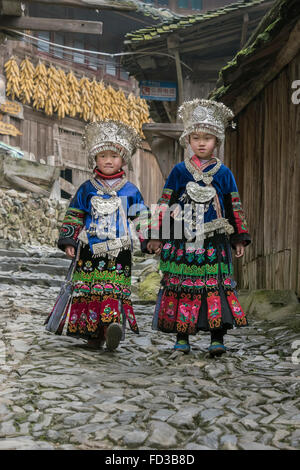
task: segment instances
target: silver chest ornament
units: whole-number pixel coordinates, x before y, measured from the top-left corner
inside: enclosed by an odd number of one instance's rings
[[[104,215],[108,215],[112,214],[118,210],[121,205],[121,198],[116,195],[116,193],[112,194],[110,198],[104,198],[100,196],[93,196],[91,199],[91,204],[93,208],[94,212],[94,217],[97,218]],[[101,195],[101,192],[96,193]]]
[[[116,239],[116,220],[117,212],[121,206],[121,198],[117,196],[117,193],[113,191],[110,192],[110,198],[103,198],[103,191],[98,191],[96,195],[91,198],[92,211],[92,215],[93,219],[89,230],[90,235],[96,235],[100,239],[107,237],[111,239]]]
[[[214,198],[216,194],[216,191],[214,187],[210,186],[200,186],[198,183],[194,182],[190,182],[186,185],[186,189],[187,193],[191,199],[197,203],[199,203],[203,204],[208,202]]]
[[[221,161],[215,157],[216,163],[212,169],[206,172],[200,171],[193,166],[188,157],[185,157],[185,163],[186,167],[193,177],[194,181],[189,182],[186,187],[186,191],[191,200],[197,203],[203,204],[208,203],[216,196],[216,190],[211,184],[213,180],[213,176],[217,173],[221,166]],[[197,182],[202,181],[206,186],[200,186]]]

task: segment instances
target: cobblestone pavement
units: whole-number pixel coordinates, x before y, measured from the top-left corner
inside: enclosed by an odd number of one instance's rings
[[[90,351],[84,348],[85,341],[52,335],[44,330],[43,321],[57,294],[58,287],[37,286],[32,288],[2,284],[0,298],[0,330],[2,334],[0,345],[0,449],[185,449],[189,450],[212,449],[300,449],[300,365],[296,364],[298,356],[293,349],[300,335],[281,326],[271,327],[264,322],[253,321],[249,327],[231,331],[227,336],[228,353],[220,358],[210,359],[207,354],[209,336],[203,332],[192,338],[192,352],[188,355],[172,351],[174,336],[151,331],[152,305],[135,305],[141,333],[137,336],[127,330],[126,339],[115,352],[101,351]]]

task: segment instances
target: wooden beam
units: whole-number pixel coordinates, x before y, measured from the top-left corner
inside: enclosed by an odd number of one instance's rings
[[[211,60],[198,60],[196,55],[193,58],[195,62],[193,65],[193,73],[201,72],[219,72],[219,70],[223,67],[231,60],[232,60],[232,56],[225,56],[221,58],[216,58],[212,57]],[[190,61],[185,61],[189,64],[193,63],[192,62],[192,59],[188,60]]]
[[[148,124],[143,124],[143,131],[145,135],[154,137],[155,136],[166,136],[173,139],[177,140],[183,131],[183,127],[184,127],[182,123],[146,123]]]
[[[14,175],[10,173],[4,173],[5,179],[7,179],[10,183],[19,187],[24,190],[40,194],[44,196],[48,197],[50,196],[50,192],[33,183],[30,182],[16,175]]]
[[[93,9],[106,10],[129,11],[137,11],[137,4],[129,0],[124,0],[114,1],[113,3],[109,0],[48,0],[27,0],[27,3],[38,3],[50,6],[54,5],[58,5],[66,7],[77,7]]]
[[[76,189],[73,184],[64,179],[65,178],[59,177],[59,179],[60,189],[61,189],[68,193],[72,195],[76,192]]]
[[[102,28],[103,24],[102,22],[98,22],[82,20],[57,19],[51,18],[46,18],[30,17],[24,16],[22,17],[6,16],[1,18],[0,19],[0,29],[11,28],[19,30],[51,31],[60,32],[68,32],[92,34],[102,34]]]
[[[23,12],[22,11],[22,5],[20,0],[0,0],[0,15],[12,15],[21,16]]]

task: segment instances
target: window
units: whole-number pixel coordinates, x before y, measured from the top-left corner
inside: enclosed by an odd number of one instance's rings
[[[106,73],[110,75],[116,76],[117,72],[116,65],[116,61],[114,59],[110,59],[113,60],[109,63],[107,63],[106,68]]]
[[[178,2],[178,6],[179,8],[183,8],[188,9],[189,7],[189,1],[187,0],[179,0]]]
[[[73,54],[73,58],[74,62],[81,64],[84,64],[85,62],[84,58],[84,54],[76,51],[74,51]],[[79,49],[84,49],[84,42],[82,41],[77,40],[75,41],[74,42],[74,48]]]
[[[44,52],[49,53],[50,49],[50,47],[49,43],[38,41],[38,50]],[[38,32],[37,35],[38,38],[46,41],[50,41],[50,33],[48,32]]]
[[[168,6],[169,2],[169,0],[157,0],[158,7],[159,6]]]
[[[202,10],[203,8],[203,1],[201,0],[192,0],[192,9],[195,10]]]
[[[89,53],[87,60],[88,60],[88,64],[89,68],[94,69],[92,70],[97,70],[98,68],[98,61],[99,55],[95,54]],[[94,47],[90,46],[88,49],[91,51],[96,51],[98,50]]]
[[[144,0],[144,3],[153,4],[154,2],[154,0]]]
[[[128,81],[129,79],[129,74],[126,70],[122,69],[120,69],[120,79]]]
[[[64,35],[60,33],[55,33],[54,36],[54,43],[61,45],[64,45]],[[53,46],[53,55],[60,58],[63,58],[64,52],[63,48],[59,47]]]

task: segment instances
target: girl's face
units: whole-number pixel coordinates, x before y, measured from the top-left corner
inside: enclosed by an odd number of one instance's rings
[[[213,151],[217,144],[217,140],[216,136],[208,133],[202,132],[195,132],[190,134],[189,138],[189,142],[193,151],[195,155],[201,159],[206,159],[211,158]]]
[[[95,159],[98,169],[104,174],[109,176],[114,174],[120,171],[124,162],[123,161],[122,157],[115,151],[110,150],[106,150],[98,153]]]

